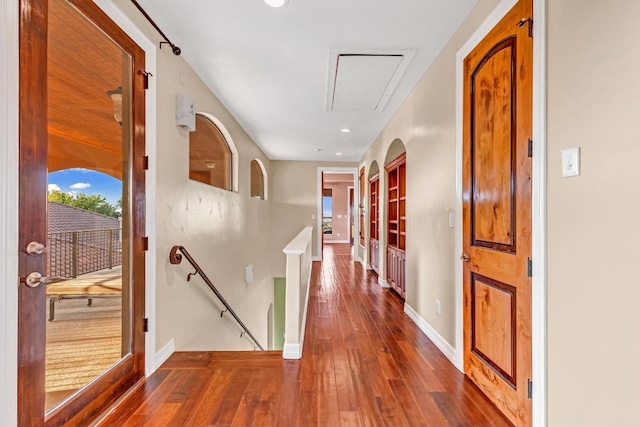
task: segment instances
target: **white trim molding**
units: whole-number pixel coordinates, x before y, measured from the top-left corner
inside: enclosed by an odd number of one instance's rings
[[[165,363],[174,352],[176,351],[174,339],[171,339],[155,354],[154,360],[153,371],[154,371],[161,367],[163,363]]]
[[[546,162],[546,77],[545,73],[546,59],[546,8],[544,0],[533,0],[533,23],[534,27],[533,50],[533,107],[532,128],[533,134],[532,185],[532,254],[533,264],[532,287],[532,379],[535,389],[532,405],[533,426],[547,426],[546,307]],[[519,0],[502,0],[494,10],[460,49],[457,53],[456,64],[456,212],[462,212],[462,140],[463,118],[463,62],[465,57],[512,8]],[[462,250],[462,215],[456,215],[455,252],[455,276],[456,336],[454,365],[463,372],[463,340],[464,336],[463,315],[463,281],[462,264],[458,257]]]
[[[0,425],[8,427],[17,425],[17,396],[18,302],[18,161],[19,134],[18,122],[19,52],[19,1],[2,1],[0,5],[0,77],[0,137],[3,142],[0,146],[0,276],[1,280],[0,293],[0,379]]]
[[[315,261],[317,257],[321,261],[323,256],[322,245],[322,203],[323,181],[322,177],[324,172],[343,173],[350,173],[353,175],[354,185],[354,198],[359,201],[359,186],[355,185],[358,181],[358,167],[327,167],[319,166],[317,170],[317,213],[316,240],[316,254]],[[360,260],[360,245],[356,243],[354,237],[354,260]],[[354,234],[359,237],[359,220],[354,222]]]
[[[548,422],[547,413],[548,392],[547,387],[547,240],[547,218],[546,149],[546,116],[547,112],[546,101],[547,82],[546,73],[546,0],[533,0],[534,31],[533,48],[533,119],[532,132],[533,142],[532,177],[532,257],[533,261],[532,284],[532,366],[533,395],[532,408],[534,426],[546,426]]]
[[[378,284],[383,288],[391,288],[387,281],[380,276],[378,276]]]
[[[309,298],[309,288],[310,280],[311,276],[309,276],[309,283],[307,286],[307,296],[305,301],[305,305],[302,320],[300,342],[295,344],[289,343],[285,343],[283,349],[283,359],[301,359],[302,355],[306,328],[307,315]]]
[[[297,343],[295,344],[285,344],[283,348],[283,359],[289,359],[296,360],[301,358],[302,354],[303,343]]]
[[[145,260],[145,314],[149,321],[149,331],[145,336],[145,375],[149,376],[156,368],[156,321],[157,317],[156,308],[156,269],[157,265],[156,254],[156,189],[157,185],[156,148],[156,101],[157,97],[156,78],[151,78],[145,94],[145,131],[146,153],[149,158],[149,168],[146,172],[146,211],[145,222],[146,234],[149,238],[149,249],[146,253]],[[145,68],[153,76],[157,76],[157,47],[111,0],[94,0],[95,4],[129,36],[145,53]]]
[[[410,306],[406,302],[404,305],[404,311],[425,334],[451,362],[451,363],[455,365],[456,357],[456,350],[423,318]]]

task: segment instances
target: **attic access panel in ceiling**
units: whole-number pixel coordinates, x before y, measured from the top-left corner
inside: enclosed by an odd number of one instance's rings
[[[407,67],[411,52],[397,51],[399,52],[332,52],[330,60],[330,71],[327,98],[327,111],[381,111],[393,93]]]

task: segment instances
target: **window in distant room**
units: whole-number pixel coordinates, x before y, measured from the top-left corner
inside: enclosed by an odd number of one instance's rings
[[[323,216],[323,233],[330,235],[332,234],[332,189],[323,189],[323,200],[322,204]]]
[[[263,200],[267,199],[266,198],[265,183],[266,174],[260,161],[255,159],[251,161],[251,197]]]
[[[228,143],[221,131],[211,120],[200,114],[196,114],[196,130],[190,133],[189,142],[189,179],[197,181],[227,190],[232,190],[232,153]]]

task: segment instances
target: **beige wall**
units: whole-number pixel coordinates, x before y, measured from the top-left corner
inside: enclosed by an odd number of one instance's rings
[[[640,138],[638,128],[640,121],[640,2],[636,0],[566,0],[548,2],[548,108],[547,112],[548,246],[548,361],[549,425],[553,427],[576,426],[640,426],[640,416],[635,408],[640,398],[638,362],[640,358],[640,282],[637,271],[638,252],[634,244],[640,240]],[[581,146],[582,163],[580,177],[562,178],[560,150]]]
[[[232,349],[254,349],[248,338],[240,339],[240,328],[234,325],[229,315],[220,319],[221,306],[201,278],[197,277],[187,283],[186,276],[191,270],[185,259],[180,267],[169,264],[168,255],[172,245],[184,245],[200,264],[205,272],[263,346],[267,345],[267,315],[269,306],[273,300],[273,283],[270,264],[268,231],[270,222],[269,202],[250,198],[250,163],[253,158],[260,159],[270,174],[270,162],[226,109],[207,88],[182,57],[175,57],[168,48],[157,50],[157,73],[153,77],[157,84],[157,200],[156,204],[157,272],[157,347],[161,348],[174,337],[177,350]],[[193,100],[196,112],[209,113],[222,122],[230,134],[239,153],[239,192],[229,192],[188,179],[189,133],[175,125],[175,96],[179,93],[188,94]],[[145,23],[128,1],[120,0],[116,3],[154,40],[159,41],[158,34]],[[245,265],[254,265],[254,283],[246,284],[244,280]]]
[[[455,347],[455,333],[454,230],[448,227],[448,215],[455,207],[455,98],[455,57],[457,52],[498,3],[498,0],[481,0],[402,106],[365,155],[367,177],[373,160],[384,166],[391,143],[398,138],[406,145],[407,161],[407,214],[406,275],[407,281],[406,302],[446,340]],[[386,176],[381,165],[380,192],[383,198],[380,205],[383,209],[383,224],[386,219]],[[380,255],[381,265],[381,276],[386,279],[386,252]],[[386,235],[380,232],[381,252],[386,249]],[[441,301],[441,315],[435,314],[436,300]],[[399,153],[396,149],[388,158],[394,158]]]
[[[318,167],[357,167],[357,163],[343,162],[276,161],[272,161],[269,183],[269,197],[271,205],[271,213],[270,234],[273,251],[271,256],[273,277],[284,277],[285,271],[285,259],[282,249],[305,227],[310,226],[317,227],[317,219],[311,219],[318,216]],[[313,257],[320,256],[317,252],[317,234],[314,229],[313,238]]]

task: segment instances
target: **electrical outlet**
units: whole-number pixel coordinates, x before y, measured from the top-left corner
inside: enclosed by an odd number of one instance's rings
[[[440,300],[436,300],[436,313],[439,315],[441,315],[441,304]]]

